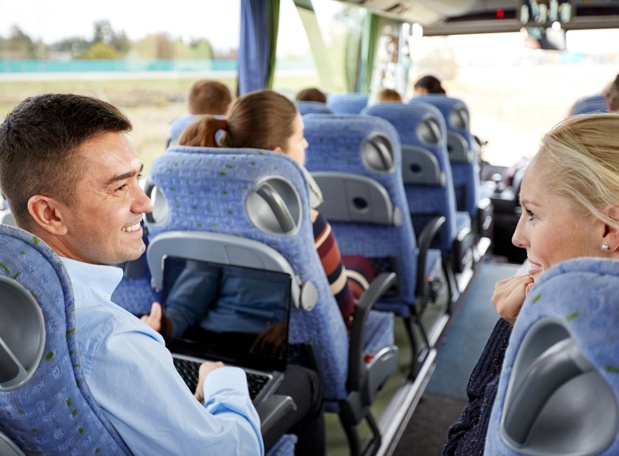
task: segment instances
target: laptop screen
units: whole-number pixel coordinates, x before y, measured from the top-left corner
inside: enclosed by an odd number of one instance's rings
[[[291,280],[290,274],[167,256],[163,264],[163,306],[167,321],[171,326],[163,329],[163,333],[169,336],[167,344],[171,352],[211,360],[219,360],[232,365],[266,371],[285,370],[288,345],[288,330],[291,302],[290,290]]]

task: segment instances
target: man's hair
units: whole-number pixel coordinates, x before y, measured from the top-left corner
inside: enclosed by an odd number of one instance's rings
[[[619,112],[619,73],[615,79],[610,86],[608,90],[607,97],[609,107],[609,111],[614,112]]]
[[[403,102],[402,97],[399,92],[393,89],[388,88],[384,88],[377,93],[376,97],[376,101],[380,103],[383,102]]]
[[[327,97],[322,91],[317,88],[307,88],[298,92],[296,96],[296,101],[309,101],[318,102],[326,104],[327,102]]]
[[[189,110],[191,114],[199,115],[200,114],[225,115],[228,108],[232,100],[232,96],[228,87],[224,84],[215,80],[206,79],[202,79],[195,82],[190,89],[188,99]]]
[[[25,228],[30,226],[30,219],[28,211],[28,200],[36,194],[53,197],[66,204],[72,204],[74,197],[74,188],[83,175],[82,161],[76,151],[83,143],[104,132],[129,132],[132,127],[131,123],[119,109],[108,103],[91,97],[69,94],[45,94],[25,99],[13,110],[0,125],[0,189],[5,196],[18,225]]]

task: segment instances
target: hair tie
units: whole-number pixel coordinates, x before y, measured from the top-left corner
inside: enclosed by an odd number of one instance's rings
[[[226,131],[228,126],[227,120],[225,119],[220,119],[220,129]]]

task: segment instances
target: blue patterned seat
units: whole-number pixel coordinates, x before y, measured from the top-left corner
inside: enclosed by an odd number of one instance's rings
[[[402,146],[402,175],[407,199],[415,232],[421,232],[429,221],[437,216],[445,216],[445,222],[436,240],[434,246],[442,251],[446,263],[458,273],[472,267],[475,236],[471,228],[471,220],[467,212],[457,212],[451,166],[447,152],[447,137],[444,119],[438,109],[426,103],[405,104],[395,103],[379,103],[364,110],[364,114],[383,118],[394,126],[399,135]]]
[[[448,96],[434,95],[427,95],[411,99],[408,103],[428,103],[438,108],[444,118],[447,131],[447,149],[452,171],[457,210],[468,212],[476,232],[481,234],[483,228],[477,225],[488,223],[489,199],[481,200],[480,195],[480,169],[474,146],[474,142],[470,129],[470,117],[468,108],[462,100]]]
[[[376,291],[372,286],[362,298],[358,306],[350,342],[343,320],[331,291],[315,247],[310,215],[308,189],[303,170],[292,160],[280,153],[250,149],[210,149],[174,146],[154,161],[150,170],[150,179],[168,202],[167,216],[162,219],[153,213],[154,223],[148,223],[151,246],[157,245],[162,237],[177,232],[210,235],[211,240],[226,238],[229,262],[249,243],[259,253],[246,255],[254,266],[285,265],[294,275],[293,297],[298,306],[292,310],[289,338],[293,345],[311,345],[324,384],[326,410],[340,414],[344,426],[351,431],[363,419],[374,423],[369,407],[376,392],[373,388],[380,386],[397,365],[397,349],[393,344],[393,315],[371,310],[368,315],[362,311],[373,303],[370,299]],[[258,261],[265,249],[278,260],[268,263]],[[352,436],[351,446],[357,454],[359,443]],[[372,334],[364,335],[366,326],[377,330]],[[376,355],[370,363],[364,361],[364,355]],[[213,250],[201,248],[201,258]]]
[[[310,101],[296,101],[297,107],[301,115],[313,113],[330,114],[334,112],[325,104],[320,102]]]
[[[546,271],[528,294],[513,330],[505,356],[487,435],[485,454],[508,456],[519,454],[532,455],[619,455],[619,335],[617,290],[619,290],[619,261],[595,258],[580,258],[563,262]]]
[[[425,334],[433,325],[420,323],[431,298],[429,293],[432,287],[426,278],[436,279],[434,285],[444,283],[440,250],[429,249],[429,245],[444,219],[439,216],[429,224],[430,228],[416,237],[410,218],[400,170],[401,165],[400,144],[397,132],[388,121],[375,117],[362,115],[304,115],[305,136],[309,143],[306,155],[306,166],[321,187],[325,201],[320,209],[330,223],[343,255],[360,255],[373,261],[377,269],[395,271],[398,276],[398,287],[378,302],[375,308],[392,312],[405,320],[412,346],[411,374],[419,370],[419,354],[426,352],[431,343]],[[414,326],[421,330],[421,341],[415,334]]]
[[[368,105],[369,95],[360,93],[345,93],[343,94],[330,94],[328,97],[328,101],[327,105],[334,114],[358,114]]]
[[[60,258],[40,240],[29,233],[11,226],[0,226],[0,264],[0,334],[2,357],[2,377],[0,381],[0,431],[4,433],[23,451],[48,454],[81,456],[86,454],[119,455],[131,453],[92,397],[82,374],[75,334],[74,307],[71,285]]]
[[[170,146],[178,143],[178,139],[185,128],[198,117],[198,115],[192,114],[187,114],[182,116],[171,121],[169,126],[168,137],[166,148]]]
[[[116,304],[139,317],[149,313],[153,302],[160,302],[161,298],[161,293],[155,290],[152,284],[152,277],[146,261],[146,251],[140,258],[117,265],[123,269],[123,278],[112,295],[111,300]],[[143,240],[148,247],[148,232],[142,221],[144,231]]]
[[[596,95],[586,96],[581,98],[577,100],[571,109],[569,115],[589,114],[596,113],[609,113],[608,103],[604,95],[600,94]]]

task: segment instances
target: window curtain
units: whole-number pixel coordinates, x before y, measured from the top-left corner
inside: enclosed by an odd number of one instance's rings
[[[380,17],[371,13],[367,13],[365,21],[365,29],[363,35],[361,54],[361,64],[359,70],[360,76],[358,80],[357,92],[362,93],[369,93],[371,88],[371,82],[376,52],[376,47],[379,35],[380,25]]]
[[[238,55],[238,94],[242,95],[256,90],[272,88],[275,69],[277,36],[278,32],[280,0],[241,0],[241,34]]]

